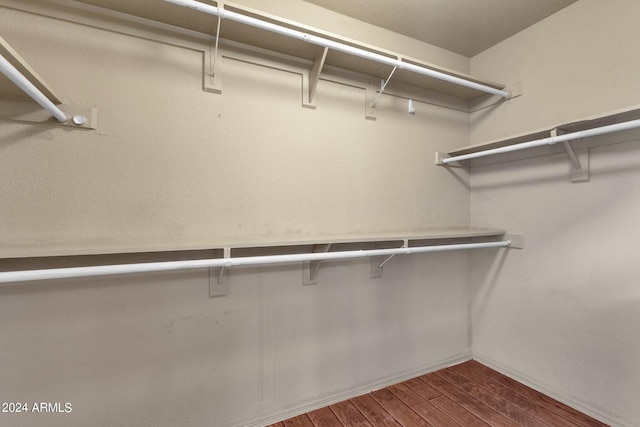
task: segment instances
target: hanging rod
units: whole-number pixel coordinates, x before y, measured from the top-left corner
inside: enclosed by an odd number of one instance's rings
[[[227,19],[310,43],[377,62],[441,80],[505,98],[510,96],[509,92],[453,76],[437,71],[405,62],[379,54],[309,34],[230,11],[193,0],[164,0],[164,1],[216,16],[222,19]]]
[[[193,260],[96,266],[35,270],[0,272],[0,283],[10,283],[30,281],[102,276],[113,275],[199,269],[240,266],[246,266],[314,261],[371,257],[381,255],[407,254],[475,249],[508,247],[512,245],[510,240],[492,242],[459,244],[401,248],[381,249],[350,251],[279,255]]]
[[[50,100],[34,85],[11,64],[4,56],[0,54],[0,71],[9,79],[54,117],[57,121],[63,123],[69,120],[66,114],[61,110]]]
[[[441,163],[445,164],[465,160],[497,154],[510,152],[546,145],[551,145],[572,140],[601,135],[621,131],[640,128],[640,119],[580,131],[548,137],[532,141],[471,153],[442,159]]]

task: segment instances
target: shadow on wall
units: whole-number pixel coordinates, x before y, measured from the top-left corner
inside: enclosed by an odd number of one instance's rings
[[[17,143],[23,144],[31,138],[40,140],[53,141],[54,137],[51,131],[55,129],[61,129],[57,126],[53,125],[54,126],[40,125],[35,126],[32,124],[25,124],[12,123],[14,131],[9,131],[3,132],[0,136],[0,149],[4,148]]]
[[[477,251],[471,255],[472,259],[472,266],[471,276],[473,280],[471,287],[473,309],[480,308],[480,311],[486,305],[486,301],[491,295],[505,264],[511,249],[492,251],[494,250]]]
[[[450,174],[450,175],[458,181],[462,186],[468,190],[471,188],[470,181],[468,178],[465,178],[466,173],[460,173],[460,171],[456,168],[446,168],[446,169]]]

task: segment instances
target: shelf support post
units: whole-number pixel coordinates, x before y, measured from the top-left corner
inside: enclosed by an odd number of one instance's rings
[[[373,257],[371,259],[371,279],[377,279],[383,277],[383,266],[395,256],[395,254],[392,254],[383,259],[383,256]],[[403,239],[403,245],[399,248],[408,248],[409,246],[408,239]]]
[[[303,74],[303,81],[308,88],[305,92],[307,99],[303,100],[303,107],[316,109],[315,96],[318,82],[329,50],[326,46],[321,49],[319,49],[314,59],[313,65],[307,77],[306,73]],[[308,81],[304,81],[308,79]]]
[[[390,73],[386,81],[381,80],[381,87],[379,92],[372,102],[370,108],[375,108],[377,101],[384,91],[386,87],[397,68],[398,67],[394,67]]]
[[[320,266],[320,261],[305,261],[303,267],[303,285],[310,285],[317,284],[315,280]],[[328,252],[333,244],[318,244],[313,247],[313,253],[321,253]]]
[[[509,248],[512,249],[523,249],[524,247],[525,241],[525,237],[523,234],[507,233],[504,235],[504,239],[510,242]]]
[[[205,65],[204,75],[204,90],[211,93],[222,94],[222,82],[221,73],[218,72],[219,64],[222,58],[219,51],[219,40],[222,18],[217,15],[217,25],[215,39],[211,41],[211,44],[208,50],[205,50],[205,64],[207,64],[208,62],[208,71]],[[218,1],[220,10],[224,9],[224,4]]]
[[[392,254],[382,261],[378,266],[378,268],[384,268],[382,267],[396,255],[394,254]],[[408,239],[404,239],[401,248],[408,248]]]
[[[571,170],[571,182],[576,183],[589,181],[589,169],[588,148],[582,151],[577,153],[576,152],[569,141],[563,141],[562,143],[565,150],[572,163]],[[562,133],[561,129],[556,128],[551,131],[551,136],[555,137]],[[580,157],[582,157],[582,162]]]
[[[224,265],[218,268],[211,268],[209,276],[209,296],[210,298],[222,296],[226,296],[228,292],[228,283],[223,281],[223,277],[225,269]],[[223,250],[223,258],[227,259],[231,258],[231,248],[226,248],[226,246]],[[217,275],[215,273],[217,269]]]

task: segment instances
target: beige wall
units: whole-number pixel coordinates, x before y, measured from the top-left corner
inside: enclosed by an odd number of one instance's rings
[[[640,48],[638,43],[636,23],[640,19],[637,2],[624,0],[602,1],[582,0],[471,59],[471,73],[480,79],[488,76],[509,86],[521,82],[524,96],[512,100],[492,109],[482,110],[472,116],[472,126],[471,143],[478,143],[571,121],[638,104],[637,90],[640,84],[633,71],[638,67],[637,58]]]
[[[183,247],[216,247],[230,241],[249,243],[355,233],[400,232],[469,225],[468,174],[429,166],[434,152],[467,143],[469,118],[466,112],[417,102],[415,117],[406,113],[406,99],[382,96],[375,121],[365,120],[365,88],[370,82],[360,75],[320,81],[316,110],[302,108],[301,76],[293,64],[257,58],[240,61],[227,49],[222,63],[223,95],[203,92],[203,59],[209,43],[165,34],[163,43],[150,40],[144,29],[123,27],[124,33],[101,29],[102,21],[83,17],[83,25],[3,8],[0,18],[4,38],[70,103],[99,108],[99,130],[81,131],[6,122],[0,123],[0,246],[4,257],[171,249]],[[19,426],[151,425],[156,426],[195,425],[236,426],[291,414],[469,357],[467,253],[395,258],[385,266],[383,279],[371,280],[369,261],[327,263],[321,267],[316,285],[302,286],[302,265],[234,270],[225,274],[229,296],[208,299],[208,271],[0,286],[0,402],[71,402],[72,414],[0,414],[0,424]],[[50,260],[19,261],[3,259],[2,270],[50,264]]]
[[[471,215],[473,226],[500,226],[526,236],[524,251],[510,251],[502,259],[479,253],[472,254],[473,329],[473,356],[616,425],[638,425],[640,393],[640,342],[638,335],[640,297],[637,282],[639,273],[635,240],[638,234],[637,219],[640,212],[640,136],[636,131],[600,138],[599,143],[618,143],[590,148],[591,182],[572,184],[569,179],[569,162],[566,154],[529,158],[474,168],[471,172]],[[524,95],[490,112],[472,114],[471,140],[476,143],[640,104],[640,86],[636,72],[638,68],[640,3],[634,0],[614,1],[583,0],[472,59],[472,70],[475,75],[524,82]]]
[[[615,425],[632,425],[638,418],[640,346],[635,328],[640,298],[633,280],[639,273],[634,255],[633,227],[640,205],[633,195],[639,184],[636,133],[617,136],[619,143],[591,149],[591,183],[570,184],[564,155],[529,158],[471,169],[471,193],[468,172],[432,166],[432,153],[638,104],[637,66],[639,5],[634,1],[583,0],[470,60],[473,75],[509,84],[523,82],[524,96],[470,115],[458,110],[418,102],[416,116],[407,115],[405,98],[382,96],[375,121],[364,120],[366,88],[372,83],[362,76],[324,76],[318,87],[317,110],[302,108],[300,64],[255,57],[250,60],[227,47],[222,61],[223,95],[203,92],[203,59],[209,45],[198,38],[164,34],[162,43],[142,27],[103,30],[104,22],[80,19],[85,25],[2,8],[2,34],[69,103],[99,108],[98,131],[76,131],[6,122],[0,123],[0,249],[3,257],[216,247],[228,242],[256,243],[328,235],[419,230],[469,225],[498,227],[526,235],[525,250],[487,252],[461,253],[393,258],[381,279],[371,280],[367,261],[327,263],[320,270],[317,285],[301,286],[301,265],[228,271],[229,296],[208,299],[208,271],[0,286],[0,380],[0,401],[72,402],[72,414],[0,415],[13,425],[196,425],[235,426],[285,416],[468,357],[472,338],[474,356]],[[318,10],[301,2],[251,2],[245,5],[385,47],[466,73],[470,64],[465,58]],[[37,262],[3,259],[1,268],[33,267]]]
[[[364,120],[366,82],[351,80],[346,85],[324,80],[318,84],[317,110],[302,109],[302,78],[292,65],[269,63],[267,67],[227,58],[220,63],[224,95],[220,96],[202,91],[203,51],[210,49],[207,42],[168,40],[188,47],[180,47],[7,10],[2,16],[6,39],[72,104],[96,106],[99,112],[98,131],[72,131],[60,128],[35,128],[31,125],[4,123],[1,190],[6,204],[0,215],[2,238],[0,252],[5,257],[55,254],[218,247],[235,242],[250,244],[327,235],[361,234],[467,226],[468,203],[463,172],[460,183],[443,170],[424,167],[433,152],[466,143],[468,136],[467,114],[418,102],[416,116],[406,114],[406,100],[383,96],[378,103],[378,121]]]
[[[383,279],[369,280],[370,264],[365,261],[326,264],[321,267],[316,285],[301,286],[302,270],[297,266],[232,270],[224,275],[231,291],[227,297],[208,299],[208,271],[53,282],[28,285],[8,285],[0,288],[0,319],[2,326],[0,401],[71,402],[71,414],[0,414],[1,420],[13,426],[84,426],[88,425],[217,426],[245,425],[257,419],[281,418],[315,406],[367,392],[371,388],[409,377],[468,357],[467,314],[468,304],[468,255],[459,253],[396,259],[386,265]]]

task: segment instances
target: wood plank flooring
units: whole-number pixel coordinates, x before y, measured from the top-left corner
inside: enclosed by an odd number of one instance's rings
[[[470,361],[416,378],[274,424],[268,427],[401,427],[428,426],[437,427],[472,427],[476,426],[511,427],[519,426],[532,427],[574,427],[593,426],[602,427],[606,425],[487,367],[475,361]]]

